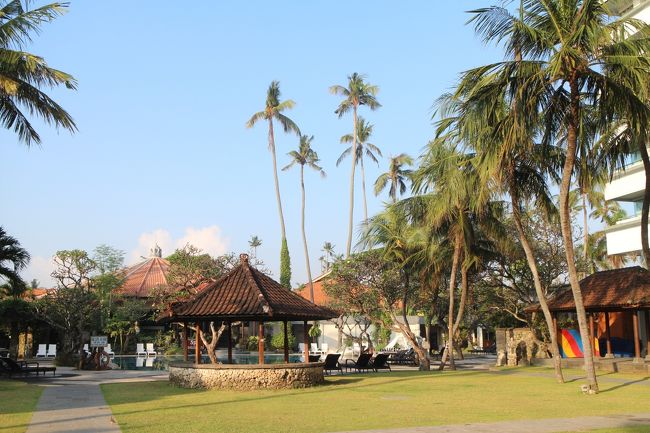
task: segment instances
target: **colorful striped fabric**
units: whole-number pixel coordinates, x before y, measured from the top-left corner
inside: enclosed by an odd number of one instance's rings
[[[560,350],[562,358],[583,358],[583,348],[581,338],[578,330],[572,329],[562,329],[560,337]]]

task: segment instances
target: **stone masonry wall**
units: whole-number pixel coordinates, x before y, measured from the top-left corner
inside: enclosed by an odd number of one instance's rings
[[[312,364],[290,364],[255,366],[257,365],[219,365],[171,364],[169,368],[169,379],[171,383],[184,388],[202,388],[209,389],[213,388],[242,390],[303,388],[313,386],[324,382],[323,363],[314,363]]]

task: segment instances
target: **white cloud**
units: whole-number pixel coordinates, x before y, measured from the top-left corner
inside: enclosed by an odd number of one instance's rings
[[[215,225],[196,229],[192,227],[185,228],[185,236],[184,236],[176,241],[176,247],[181,248],[188,244],[190,244],[213,256],[216,256],[224,254],[228,251],[229,241],[222,237],[221,229],[218,226]]]
[[[142,257],[149,257],[151,254],[151,249],[157,244],[162,250],[163,256],[169,255],[177,248],[182,248],[188,243],[200,249],[204,252],[214,256],[223,254],[228,251],[229,244],[229,240],[223,237],[221,228],[216,225],[199,228],[187,227],[183,236],[179,238],[174,239],[169,231],[162,229],[158,229],[151,232],[146,232],[141,234],[138,239],[138,245],[130,254],[130,263],[136,263],[142,260]]]
[[[51,288],[55,286],[55,282],[53,278],[51,278],[51,274],[55,268],[55,265],[52,257],[32,256],[29,265],[21,274],[21,275],[29,285],[33,278],[39,281],[39,287]]]
[[[167,230],[161,229],[157,229],[151,232],[142,233],[138,239],[138,246],[130,253],[130,263],[136,263],[142,261],[142,257],[149,257],[151,254],[151,250],[156,244],[161,248],[164,255],[172,254],[174,247],[171,234]]]

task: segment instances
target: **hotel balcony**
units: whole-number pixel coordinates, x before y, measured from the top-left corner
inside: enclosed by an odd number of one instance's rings
[[[607,248],[607,254],[610,255],[620,254],[633,252],[641,250],[641,227],[640,223],[641,215],[623,220],[612,226],[605,228]]]
[[[611,200],[631,202],[635,202],[643,199],[643,195],[645,188],[645,176],[643,162],[639,160],[626,166],[625,170],[620,170],[614,177],[611,182],[606,185],[604,193],[606,200]]]

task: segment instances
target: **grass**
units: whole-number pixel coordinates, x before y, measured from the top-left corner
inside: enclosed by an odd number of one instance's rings
[[[43,389],[39,386],[11,380],[0,380],[0,432],[5,433],[20,433],[25,432],[37,403]]]
[[[363,429],[404,427],[524,419],[648,412],[650,397],[650,377],[609,374],[601,376],[601,393],[595,396],[584,396],[579,389],[583,381],[575,380],[561,385],[555,384],[547,369],[530,368],[526,369],[509,369],[496,372],[400,372],[343,376],[327,378],[327,385],[304,390],[239,392],[215,390],[190,390],[173,387],[165,381],[134,384],[128,383],[102,385],[102,390],[123,432],[268,432],[321,432]],[[580,373],[568,371],[567,377]],[[628,433],[636,430],[619,430]]]

